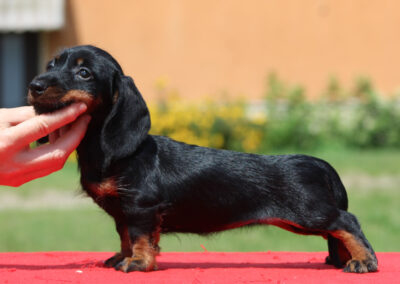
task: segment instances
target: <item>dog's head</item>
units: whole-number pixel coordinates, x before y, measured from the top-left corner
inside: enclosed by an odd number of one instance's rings
[[[57,110],[76,102],[84,102],[88,107],[87,112],[93,116],[91,123],[100,122],[102,128],[100,142],[104,152],[109,154],[109,161],[123,157],[132,153],[145,138],[150,128],[150,119],[147,107],[140,93],[131,78],[125,75],[117,61],[109,54],[103,50],[93,46],[75,46],[63,51],[49,62],[45,72],[35,77],[29,85],[28,101],[34,108],[37,113],[45,113]]]

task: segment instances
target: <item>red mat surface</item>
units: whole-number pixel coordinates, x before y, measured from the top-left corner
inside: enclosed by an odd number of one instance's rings
[[[114,253],[96,252],[41,252],[39,253],[0,253],[0,283],[141,283],[308,283],[400,283],[400,253],[378,253],[379,265],[379,271],[375,273],[359,274],[344,273],[340,270],[324,264],[327,252],[315,253],[270,252],[248,253],[216,253],[212,252],[194,253],[162,253],[158,258],[159,271],[150,272],[132,272],[128,274],[103,267],[103,261]]]

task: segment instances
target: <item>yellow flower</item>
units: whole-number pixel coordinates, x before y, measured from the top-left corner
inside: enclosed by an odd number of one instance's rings
[[[259,147],[263,136],[262,128],[260,126],[264,125],[266,121],[265,115],[262,113],[250,116],[246,114],[246,104],[242,101],[220,103],[207,98],[203,103],[184,101],[180,99],[176,92],[167,90],[162,80],[156,84],[162,87],[167,96],[157,104],[151,104],[149,107],[151,116],[152,124],[151,134],[165,135],[179,141],[197,145],[217,148],[221,148],[227,145],[235,145],[247,151],[254,151]]]

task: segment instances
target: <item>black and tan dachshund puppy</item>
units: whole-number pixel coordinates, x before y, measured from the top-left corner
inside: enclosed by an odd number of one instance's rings
[[[92,46],[77,46],[63,51],[49,62],[46,72],[38,76],[30,83],[28,99],[38,113],[51,112],[78,101],[85,102],[92,117],[87,133],[77,149],[82,187],[100,207],[113,217],[121,240],[121,251],[106,261],[105,265],[126,272],[138,270],[147,271],[156,269],[156,256],[159,252],[160,233],[179,232],[206,234],[252,224],[271,224],[298,234],[319,235],[328,240],[329,253],[326,262],[337,267],[343,267],[346,272],[371,272],[377,270],[377,259],[371,246],[365,237],[355,216],[347,212],[348,202],[345,189],[336,171],[326,161],[303,155],[289,155],[273,156],[249,154],[214,149],[185,144],[166,137],[149,135],[150,119],[148,108],[132,79],[124,74],[119,64],[107,52]]]

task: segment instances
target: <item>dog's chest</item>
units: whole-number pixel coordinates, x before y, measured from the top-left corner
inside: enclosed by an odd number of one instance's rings
[[[110,197],[118,197],[118,193],[117,189],[118,189],[115,179],[111,178],[107,178],[98,183],[88,182],[82,181],[82,185],[84,189],[92,198],[96,200],[105,198]]]

